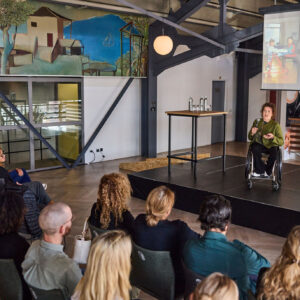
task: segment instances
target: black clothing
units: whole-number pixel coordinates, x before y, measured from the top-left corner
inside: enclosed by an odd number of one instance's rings
[[[23,195],[24,203],[26,208],[26,212],[24,216],[24,221],[20,229],[20,232],[27,233],[31,234],[31,235],[33,239],[37,239],[41,237],[42,233],[42,231],[39,225],[38,219],[40,214],[40,209],[36,198],[32,191],[28,189]]]
[[[35,195],[38,205],[39,209],[42,210],[51,200],[49,196],[45,190],[41,182],[37,181],[30,181],[32,182],[27,182],[22,185],[26,186],[29,190],[31,190],[34,195]]]
[[[110,217],[110,222],[108,227],[107,230],[111,230],[118,229],[124,230],[130,233],[132,232],[132,228],[134,220],[134,218],[131,213],[127,210],[122,213],[123,221],[118,223],[119,224],[115,225],[115,221],[116,221],[114,216],[111,212]],[[91,214],[89,218],[89,222],[94,226],[99,227],[97,228],[102,228],[102,224],[100,222],[100,217],[101,211],[96,209],[97,207],[97,203],[94,203],[91,210]]]
[[[261,268],[259,272],[256,285],[256,288],[257,294],[262,287],[263,283],[264,282],[262,282],[264,274],[271,268],[263,267],[265,268]]]
[[[146,221],[146,214],[141,214],[135,219],[134,223],[132,237],[134,242],[138,245],[146,249],[157,251],[170,251],[175,272],[176,290],[176,294],[182,292],[184,289],[184,273],[182,267],[182,254],[185,243],[190,239],[194,239],[200,237],[200,235],[190,229],[186,223],[180,220],[171,221],[167,220],[159,221],[156,226],[149,226]]]
[[[254,166],[254,171],[259,174],[264,174],[265,170],[269,177],[272,173],[273,166],[277,156],[278,147],[275,147],[267,148],[261,144],[257,143],[253,143],[251,146],[251,150],[253,154]],[[266,166],[262,159],[261,160],[262,153],[270,154],[269,155]]]
[[[25,255],[30,245],[27,243],[25,239],[20,236],[16,233],[9,233],[11,234],[0,235],[0,258],[3,259],[13,259],[15,263],[16,267],[21,279],[23,288],[23,299],[32,299],[30,292],[23,278],[21,264],[24,260]]]
[[[5,168],[1,167],[0,168],[0,178],[3,178],[5,183],[6,188],[7,188],[12,191],[15,191],[22,194],[29,188],[27,186],[19,185],[15,184],[9,175],[9,173]],[[2,186],[2,183],[1,184]]]
[[[29,186],[15,184],[10,177],[8,171],[4,168],[0,166],[0,178],[4,179],[5,183],[4,187],[8,190],[22,195],[26,209],[26,212],[24,216],[24,221],[20,229],[21,232],[31,234],[33,239],[39,238],[43,234],[39,226],[38,220],[40,212],[39,206],[40,199],[37,194],[36,196]],[[31,181],[31,186],[39,186]],[[44,203],[44,207],[48,203]]]

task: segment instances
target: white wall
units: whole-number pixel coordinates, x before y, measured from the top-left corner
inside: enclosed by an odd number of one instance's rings
[[[260,73],[250,79],[249,82],[249,92],[248,113],[248,122],[247,131],[248,133],[255,119],[260,118],[261,118],[261,113],[260,111],[262,106],[266,101],[266,90],[261,90],[262,74],[263,73]]]
[[[169,69],[158,76],[158,93],[157,116],[157,153],[167,151],[168,143],[168,118],[164,111],[173,110],[185,110],[188,106],[188,99],[191,95],[198,104],[200,96],[208,96],[208,104],[211,105],[212,89],[212,80],[225,80],[225,110],[229,112],[227,119],[227,141],[234,141],[235,133],[236,85],[236,66],[234,53],[224,55],[212,59],[205,56],[199,58]],[[172,150],[188,148],[191,144],[191,118],[172,118]],[[211,144],[211,118],[203,118],[198,121],[198,146]]]
[[[140,131],[141,125],[141,82],[139,78],[134,80],[111,115],[85,155],[86,162],[90,162],[93,158],[93,154],[89,152],[91,149],[104,148],[105,160],[110,160],[120,158],[140,155],[140,145],[141,135]],[[119,93],[129,78],[115,77],[85,77],[84,80],[84,143],[86,144],[88,140]],[[97,152],[95,161],[101,161],[103,157]]]

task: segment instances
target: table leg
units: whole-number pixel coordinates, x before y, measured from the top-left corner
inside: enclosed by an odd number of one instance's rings
[[[223,171],[225,174],[226,160],[226,114],[222,115],[224,116],[224,126],[223,124],[224,129],[224,133],[223,148]]]
[[[194,145],[194,178],[196,178],[197,164],[197,122],[198,118],[196,116],[195,119],[194,124],[195,122],[194,137],[195,140]]]
[[[169,115],[169,123],[168,138],[168,175],[170,175],[171,171],[171,157],[170,159],[171,151],[171,115]]]
[[[192,158],[191,165],[192,169],[193,169],[194,161],[193,163],[194,155],[194,127],[195,129],[194,123],[194,119],[196,118],[192,117],[192,135],[191,150],[191,160]]]

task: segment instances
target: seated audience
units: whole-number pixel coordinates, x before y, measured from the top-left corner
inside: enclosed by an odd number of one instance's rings
[[[129,181],[126,175],[119,173],[112,173],[103,176],[100,181],[98,191],[97,202],[93,204],[89,221],[91,224],[97,227],[110,230],[115,229],[119,229],[126,230],[130,233],[134,219],[131,213],[129,212],[127,204],[130,199],[131,195],[131,186]]]
[[[220,273],[215,272],[217,273],[213,273],[207,277],[201,282],[197,286],[194,292],[190,298],[190,300],[238,300],[239,296],[238,288],[236,284],[233,280],[226,276]]]
[[[21,168],[15,168],[17,169],[9,170],[9,175],[11,179],[12,179],[14,183],[18,183],[17,182],[21,184],[29,182],[31,182],[31,180],[28,174],[25,169]]]
[[[273,300],[300,299],[300,225],[293,228],[289,234],[285,243],[282,250],[281,254],[272,267],[264,273],[262,280],[258,285],[258,295],[257,299],[262,300]]]
[[[112,300],[129,300],[129,291],[131,288],[129,278],[131,267],[131,263],[130,259],[132,246],[131,245],[131,240],[128,234],[120,230],[112,230],[114,231],[109,231],[95,238],[91,247],[87,264],[87,268],[83,277],[77,286],[74,294],[71,299],[74,300],[95,300],[99,299]]]
[[[255,294],[256,279],[261,268],[270,266],[269,262],[262,256],[253,249],[238,240],[231,242],[227,240],[226,236],[231,218],[232,211],[230,201],[221,196],[212,195],[201,203],[199,217],[201,223],[201,227],[206,233],[200,238],[191,240],[187,242],[184,248],[184,262],[187,268],[203,276],[207,276],[214,272],[220,272],[235,280],[238,286],[240,293],[240,299],[247,299],[247,292],[250,288]]]
[[[21,183],[31,182],[31,180],[28,174],[25,169],[15,168],[17,169],[10,170],[8,171],[10,177],[14,183],[18,183],[23,184]],[[5,157],[6,159],[4,152],[2,148],[0,148],[0,166],[4,167],[5,161]]]
[[[43,207],[48,204],[51,200],[45,190],[46,185],[44,183],[44,185],[38,181],[32,181],[30,180],[23,183],[22,182],[14,181],[11,177],[9,172],[4,168],[6,159],[6,157],[1,148],[0,149],[0,178],[4,178],[5,183],[10,186],[13,187],[16,185],[23,186],[23,189],[26,190],[28,189],[32,191],[37,198],[39,204],[43,206]],[[25,176],[25,173],[21,170],[23,169],[16,169],[21,175],[21,171],[23,172],[23,176]]]
[[[22,222],[24,217],[25,207],[23,199],[20,195],[4,189],[0,190],[0,259],[13,259],[22,282],[23,290],[23,299],[31,299],[31,295],[29,290],[23,278],[21,264],[29,247],[29,243],[17,233],[18,229]]]
[[[157,251],[170,251],[173,262],[175,273],[176,294],[183,292],[184,288],[184,277],[181,263],[182,255],[182,250],[187,240],[199,237],[199,235],[190,229],[186,223],[180,220],[169,221],[167,219],[171,212],[174,202],[174,194],[170,189],[165,186],[161,186],[152,190],[149,194],[146,201],[146,214],[142,214],[138,215],[134,222],[132,238],[136,244],[146,249]]]
[[[41,212],[39,218],[39,223],[43,233],[43,239],[33,242],[28,251],[22,264],[24,279],[28,284],[37,288],[46,290],[57,289],[61,289],[66,297],[70,297],[73,293],[75,288],[82,276],[81,270],[77,264],[63,252],[63,247],[62,242],[65,235],[69,233],[72,225],[72,212],[69,206],[63,203],[58,203],[46,206]]]
[[[5,186],[6,189],[13,191],[22,195],[25,203],[26,209],[24,224],[21,227],[20,231],[24,233],[31,233],[33,240],[41,237],[42,232],[38,224],[38,217],[41,209],[47,205],[52,202],[41,183],[37,181],[33,181],[22,184],[13,182],[12,178],[10,176],[8,171],[3,167],[5,162],[5,155],[0,147],[0,177],[2,180],[1,185]]]

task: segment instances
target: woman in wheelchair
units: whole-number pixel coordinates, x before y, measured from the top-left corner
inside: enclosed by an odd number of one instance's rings
[[[275,107],[273,103],[265,103],[262,107],[261,111],[262,115],[262,119],[256,119],[253,123],[252,127],[249,132],[248,137],[251,142],[250,148],[253,154],[254,168],[254,172],[251,176],[258,177],[264,177],[271,176],[274,163],[276,160],[277,152],[279,147],[282,146],[284,141],[281,128],[279,124],[274,120],[275,114]],[[266,165],[262,160],[262,153],[270,154]]]

